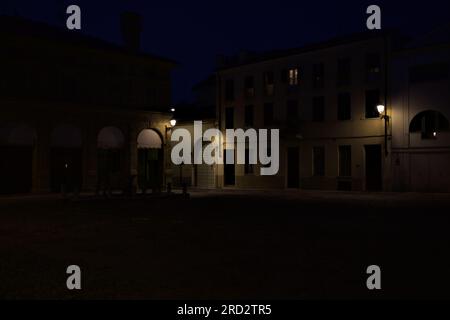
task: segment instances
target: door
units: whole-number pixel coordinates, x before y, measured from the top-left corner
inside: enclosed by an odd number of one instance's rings
[[[382,191],[382,150],[381,145],[365,145],[365,163],[366,185],[366,191]]]
[[[59,148],[52,148],[51,153],[51,188],[52,192],[61,192],[63,186],[67,192],[80,191],[82,182],[82,153],[81,149]]]
[[[160,190],[162,186],[163,181],[162,154],[162,149],[138,149],[138,184],[140,189],[145,190],[151,189],[154,190]]]
[[[10,146],[0,146],[0,153],[2,156],[0,159],[0,194],[28,193],[31,191],[32,181],[32,157],[33,149],[32,147]]]
[[[230,150],[225,150],[225,156],[224,175],[224,184],[227,186],[234,186],[235,184],[235,165],[233,160],[233,163],[227,163],[227,154],[234,151]]]
[[[287,154],[288,162],[287,166],[288,168],[288,188],[298,188],[300,187],[300,183],[299,174],[300,176],[299,167],[299,148],[297,147],[291,147],[293,148],[288,148],[288,156]]]

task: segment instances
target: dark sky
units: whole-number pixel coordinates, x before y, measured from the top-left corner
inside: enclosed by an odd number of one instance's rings
[[[409,33],[421,33],[450,21],[449,0],[405,1],[357,1],[317,0],[309,2],[303,1],[282,1],[226,0],[192,1],[110,0],[73,0],[69,1],[61,0],[0,0],[0,13],[16,13],[22,16],[54,24],[65,21],[64,8],[71,4],[78,4],[82,10],[82,32],[90,34],[120,44],[119,14],[125,10],[133,10],[139,12],[144,18],[143,46],[146,51],[171,58],[181,63],[174,73],[173,98],[174,103],[191,98],[191,87],[204,78],[212,71],[218,54],[234,54],[240,50],[261,51],[300,46],[307,43],[320,41],[336,36],[364,30],[367,16],[365,12],[368,5],[377,3],[382,9],[382,19],[383,27],[399,28]]]

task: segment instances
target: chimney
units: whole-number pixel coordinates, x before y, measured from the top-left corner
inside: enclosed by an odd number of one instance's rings
[[[121,28],[124,46],[131,51],[140,51],[141,40],[142,24],[142,19],[140,15],[136,13],[130,12],[124,12],[121,16]]]

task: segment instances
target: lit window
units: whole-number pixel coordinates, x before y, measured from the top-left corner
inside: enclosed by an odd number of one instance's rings
[[[298,68],[292,68],[294,69],[289,69],[288,73],[289,79],[289,85],[294,86],[299,84],[299,72]]]

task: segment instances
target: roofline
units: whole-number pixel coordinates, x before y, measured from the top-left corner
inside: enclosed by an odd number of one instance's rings
[[[450,42],[446,41],[442,41],[444,42],[438,42],[430,44],[408,47],[401,48],[393,51],[393,55],[397,55],[406,54],[411,52],[420,51],[432,50],[439,49],[446,49],[450,48]]]
[[[92,43],[81,43],[82,46],[99,50],[110,50],[115,53],[127,55],[136,57],[145,58],[156,60],[170,64],[174,66],[180,65],[177,61],[164,57],[141,51],[134,52],[127,49],[119,44],[115,43],[81,32],[70,32],[64,28],[41,21],[26,18],[19,16],[0,14],[0,21],[9,19],[14,20],[20,23],[27,24],[31,27],[35,26],[45,28],[53,31],[61,35],[66,34],[70,36],[66,38],[65,43],[70,44],[76,44],[76,41],[70,41],[74,39],[92,41]],[[39,36],[47,40],[52,40],[51,36],[44,33]],[[6,30],[4,32],[0,31],[0,33],[6,32],[9,36],[11,33]]]
[[[265,52],[260,53],[261,55],[268,54],[273,54],[273,56],[265,57],[244,63],[240,63],[228,66],[217,68],[215,72],[220,72],[233,69],[257,64],[299,55],[331,48],[343,45],[360,42],[373,39],[386,37],[392,34],[393,30],[389,29],[385,31],[385,30],[368,31],[340,37],[334,38],[324,42],[314,43],[301,47],[269,52],[265,53]]]

